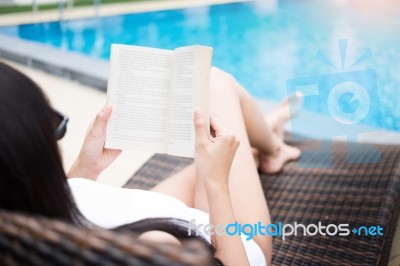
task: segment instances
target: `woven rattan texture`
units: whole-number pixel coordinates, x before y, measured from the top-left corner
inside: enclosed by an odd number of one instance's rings
[[[346,145],[339,143],[334,143],[332,153],[333,162],[331,168],[307,168],[297,162],[288,163],[282,172],[276,175],[261,175],[261,180],[273,223],[301,223],[306,225],[320,222],[324,225],[346,223],[350,225],[350,230],[362,226],[381,225],[384,229],[384,237],[360,236],[352,234],[348,236],[295,236],[289,237],[284,241],[279,237],[274,237],[273,250],[273,265],[387,265],[392,239],[400,208],[400,179],[399,174],[400,146],[375,146],[381,151],[381,159],[379,163],[361,164],[347,163],[347,150]],[[125,187],[134,188],[149,189],[165,178],[178,171],[193,161],[189,159],[157,154],[152,157],[133,177]],[[373,155],[369,146],[359,145],[357,149],[352,148],[353,159],[366,158]],[[320,163],[330,159],[331,152],[324,154],[318,154],[304,158],[305,162]],[[294,143],[303,150],[317,149],[319,145],[316,141],[305,142]]]
[[[100,266],[105,265],[110,266],[133,265],[195,265],[199,266],[208,265],[214,265],[209,252],[197,242],[185,242],[182,247],[171,245],[150,243],[138,240],[136,236],[126,231],[119,233],[107,230],[94,230],[73,226],[62,222],[39,217],[35,217],[0,211],[0,265],[33,265],[37,266],[56,265],[87,265]]]

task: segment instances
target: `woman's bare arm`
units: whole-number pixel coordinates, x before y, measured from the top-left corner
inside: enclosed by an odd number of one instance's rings
[[[214,227],[220,224],[227,225],[236,221],[233,210],[229,192],[228,182],[230,170],[235,153],[240,143],[233,134],[226,128],[221,123],[217,117],[212,116],[210,120],[211,127],[215,132],[215,137],[210,136],[210,128],[203,112],[199,110],[194,113],[194,120],[196,132],[196,141],[195,162],[197,175],[203,182],[206,192],[209,206],[210,222]],[[216,257],[220,259],[225,265],[248,265],[249,263],[240,235],[231,236],[226,234],[220,234],[214,233],[211,237],[212,244],[216,247]]]
[[[215,225],[221,224],[226,225],[236,222],[227,186],[215,186],[206,188],[206,191],[209,202],[210,218],[210,224]],[[231,236],[226,234],[219,235],[214,233],[211,238],[212,243],[216,248],[216,257],[220,259],[225,265],[248,265],[249,263],[244,247],[241,237],[238,235]]]

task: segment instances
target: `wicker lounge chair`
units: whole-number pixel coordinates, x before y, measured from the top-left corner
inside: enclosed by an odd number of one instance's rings
[[[43,266],[50,265],[89,265],[98,266],[105,265],[110,266],[133,265],[191,265],[195,266],[214,265],[210,254],[203,244],[193,240],[184,242],[182,247],[163,244],[156,244],[138,240],[130,231],[116,232],[105,230],[94,230],[73,226],[62,222],[49,219],[8,212],[0,211],[0,265],[4,266],[27,265]]]
[[[384,236],[360,236],[352,234],[346,237],[299,236],[291,237],[284,241],[278,237],[274,238],[273,247],[273,265],[387,265],[393,237],[400,208],[400,146],[376,146],[381,152],[381,162],[371,164],[347,164],[347,158],[346,145],[339,143],[333,143],[333,167],[323,169],[303,168],[296,162],[288,163],[280,174],[261,177],[263,188],[271,213],[272,222],[312,224],[320,221],[324,224],[331,224],[348,223],[352,227],[379,225],[384,228]],[[155,155],[139,170],[125,187],[149,189],[165,178],[192,162],[188,159],[162,155]],[[373,155],[370,151],[369,146],[360,145],[353,155],[359,158]],[[294,144],[304,150],[309,150],[319,144],[315,142],[299,142]],[[312,162],[319,163],[329,159],[328,154],[306,158]]]
[[[264,192],[270,208],[273,222],[291,223],[296,222],[306,224],[321,222],[325,224],[347,223],[355,227],[362,225],[381,225],[384,229],[384,236],[379,237],[350,235],[346,237],[299,236],[291,237],[284,241],[279,238],[274,238],[273,251],[273,265],[387,265],[394,230],[400,209],[400,146],[376,146],[382,151],[382,158],[379,164],[346,164],[346,146],[337,142],[334,146],[334,167],[323,169],[302,168],[295,162],[286,165],[283,172],[277,175],[261,176]],[[181,248],[158,244],[157,245],[139,241],[129,232],[119,233],[103,230],[94,230],[78,228],[58,221],[4,212],[0,212],[0,265],[211,265],[209,253],[198,243],[189,242]],[[135,175],[125,187],[149,189],[172,173],[191,163],[193,160],[163,155],[154,155]],[[358,156],[369,156],[367,147],[362,145],[357,152]],[[318,156],[308,158],[314,162],[326,161],[327,156]],[[315,144],[303,142],[297,144],[303,151]]]

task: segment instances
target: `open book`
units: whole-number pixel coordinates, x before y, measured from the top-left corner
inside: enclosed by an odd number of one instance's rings
[[[158,153],[165,153],[178,156],[194,157],[194,145],[195,135],[193,123],[193,110],[200,107],[208,116],[209,112],[209,84],[212,52],[212,48],[198,45],[178,48],[173,51],[153,48],[113,44],[111,50],[110,70],[107,93],[108,103],[114,108],[107,126],[105,147],[126,150],[144,151]]]

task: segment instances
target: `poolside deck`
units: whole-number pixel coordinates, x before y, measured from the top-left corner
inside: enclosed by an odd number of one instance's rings
[[[238,2],[246,2],[250,0],[192,0],[188,1],[184,0],[155,0],[151,1],[146,1],[127,3],[106,4],[100,6],[97,10],[94,6],[74,7],[70,9],[64,9],[62,16],[63,19],[68,19],[89,18],[97,15],[100,16],[110,16],[120,14],[135,13],[140,12],[160,10],[164,10],[180,8],[211,5]],[[0,26],[24,24],[54,21],[60,19],[60,12],[57,10],[48,10],[46,11],[41,11],[35,14],[32,12],[27,12],[3,15],[0,16]]]

